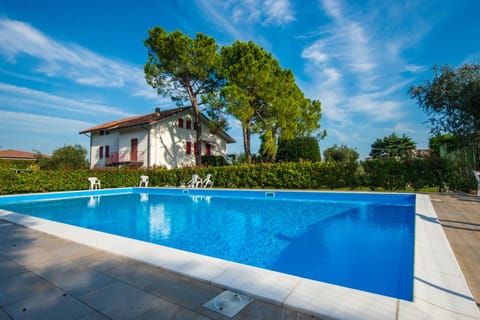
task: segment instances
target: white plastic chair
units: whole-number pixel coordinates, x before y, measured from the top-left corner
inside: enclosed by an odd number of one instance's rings
[[[101,189],[101,185],[100,180],[96,177],[90,177],[88,178],[89,184],[89,190],[100,189]]]
[[[145,186],[143,187],[148,187],[149,179],[149,177],[145,175],[142,175],[140,178],[140,180],[139,187]]]
[[[477,183],[477,196],[480,196],[480,171],[477,171],[473,170],[473,172],[475,176]]]
[[[192,178],[188,183],[187,181],[187,187],[192,188],[197,188],[202,186],[202,180],[199,176],[198,174],[194,174],[193,173]]]
[[[208,187],[212,188],[213,186],[213,181],[211,180],[212,176],[212,174],[207,174],[206,178],[203,180],[202,187],[206,188]]]

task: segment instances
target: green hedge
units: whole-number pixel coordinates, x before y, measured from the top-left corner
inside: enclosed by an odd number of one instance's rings
[[[473,175],[469,169],[432,157],[433,158],[400,160],[390,159],[378,159],[365,161],[359,165],[355,163],[321,162],[311,162],[307,161],[282,163],[174,169],[170,170],[160,168],[152,170],[118,169],[98,170],[33,170],[16,172],[5,166],[0,166],[0,194],[9,194],[79,190],[88,188],[88,177],[95,176],[101,180],[102,188],[113,188],[139,185],[140,175],[149,175],[151,186],[178,186],[186,184],[195,172],[203,178],[210,172],[213,176],[214,186],[224,188],[264,188],[287,189],[324,189],[368,187],[372,190],[405,190],[408,186],[416,190],[424,188],[436,188],[440,191],[446,184],[451,190],[470,191],[476,189],[476,183]]]
[[[284,161],[286,162],[304,160],[308,161],[317,162],[321,161],[320,150],[318,140],[313,137],[299,137],[289,140],[280,140],[276,156],[277,161]]]

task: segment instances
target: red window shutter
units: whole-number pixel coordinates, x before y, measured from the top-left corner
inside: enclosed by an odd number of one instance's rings
[[[99,159],[103,159],[103,157],[104,147],[102,146],[100,146],[99,151]]]
[[[191,153],[191,143],[192,142],[188,141],[186,143],[186,154],[190,155]]]
[[[184,124],[183,122],[184,122],[183,118],[179,118],[178,121],[178,126],[179,128],[183,128]]]
[[[197,152],[197,144],[198,143],[194,142],[194,153],[196,156]]]
[[[110,155],[109,146],[110,145],[106,145],[105,148],[105,158],[106,158],[108,159]]]
[[[186,129],[191,129],[191,124],[192,124],[191,120],[187,120],[186,123]]]

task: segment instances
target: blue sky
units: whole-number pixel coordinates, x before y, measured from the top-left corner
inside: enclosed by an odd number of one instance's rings
[[[155,107],[170,108],[175,105],[167,99],[159,96],[145,83],[143,69],[148,56],[143,43],[149,28],[160,26],[170,32],[177,29],[193,37],[199,31],[216,39],[219,46],[232,44],[235,40],[247,41],[252,40],[273,54],[284,68],[292,69],[300,87],[308,97],[322,101],[321,128],[327,130],[328,136],[320,142],[321,151],[335,144],[356,148],[363,158],[367,156],[374,141],[392,133],[405,134],[413,139],[419,148],[428,148],[429,131],[426,116],[408,96],[407,89],[432,77],[432,64],[458,66],[464,63],[480,63],[480,37],[479,0],[458,0],[355,1],[335,0],[301,1],[285,0],[212,0],[130,1],[104,0],[100,1],[6,0],[0,3],[0,148],[49,153],[65,145],[80,144],[88,148],[89,138],[77,132],[90,126],[129,116],[153,112]],[[240,127],[232,118],[230,134],[239,142],[229,146],[229,153],[241,153],[243,149]],[[256,140],[252,148],[256,153],[259,144]]]

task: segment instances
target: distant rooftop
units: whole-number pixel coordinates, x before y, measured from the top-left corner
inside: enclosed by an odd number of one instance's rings
[[[0,150],[0,159],[9,160],[36,160],[36,153],[29,152],[17,150],[9,149],[7,150]]]

